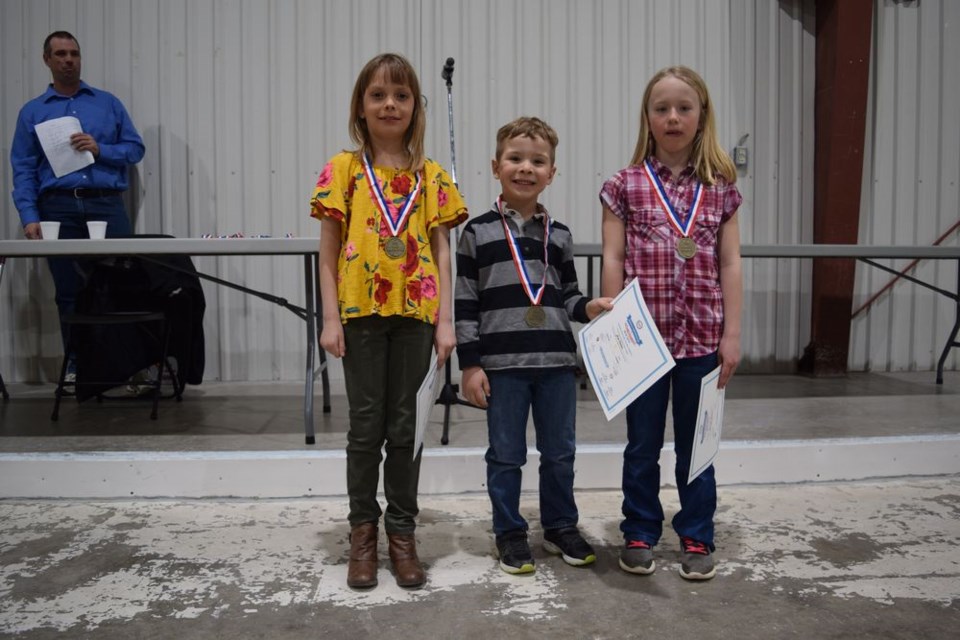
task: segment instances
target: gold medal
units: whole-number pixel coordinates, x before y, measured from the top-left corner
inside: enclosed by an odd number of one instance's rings
[[[391,258],[396,259],[402,257],[406,254],[406,246],[403,240],[395,236],[393,236],[386,240],[384,247],[386,254]]]
[[[528,308],[525,314],[525,321],[528,326],[532,328],[539,328],[544,326],[546,321],[546,314],[542,306],[536,305]]]
[[[677,241],[677,252],[683,260],[689,259],[695,256],[698,248],[695,242],[692,238],[684,236]]]

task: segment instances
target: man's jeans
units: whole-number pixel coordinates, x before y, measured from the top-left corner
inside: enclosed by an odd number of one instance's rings
[[[123,237],[131,235],[131,227],[121,195],[92,198],[78,199],[72,195],[41,195],[38,205],[42,221],[60,221],[59,239],[77,239],[88,238],[87,221],[107,221],[106,237]],[[82,283],[75,260],[71,258],[48,258],[48,263],[54,282],[56,293],[56,303],[61,317],[74,311],[76,298]],[[62,340],[65,348],[69,337],[67,328],[61,323]]]

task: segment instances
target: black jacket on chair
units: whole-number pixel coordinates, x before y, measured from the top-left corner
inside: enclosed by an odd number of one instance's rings
[[[205,363],[205,348],[203,328],[205,297],[191,257],[183,255],[159,255],[147,257],[125,256],[99,259],[84,262],[85,283],[78,295],[76,309],[78,314],[143,311],[164,311],[171,331],[167,355],[177,359],[177,378],[182,389],[187,383],[197,385],[202,382]],[[78,326],[72,328],[84,333],[73,337],[77,361],[77,399],[83,400],[120,384],[137,372],[157,362],[158,356],[153,339],[145,338],[144,331],[159,332],[159,327],[147,328],[130,325],[110,326]],[[118,381],[116,385],[87,384],[83,381]],[[170,237],[141,235],[130,237],[131,243],[140,238]]]

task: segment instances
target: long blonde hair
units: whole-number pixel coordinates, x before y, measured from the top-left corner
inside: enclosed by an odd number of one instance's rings
[[[426,121],[424,106],[417,74],[408,60],[401,55],[393,53],[384,53],[373,58],[364,66],[357,78],[351,100],[349,128],[350,137],[357,146],[355,153],[359,156],[371,153],[370,137],[366,121],[360,117],[363,107],[363,100],[366,90],[378,72],[383,68],[386,78],[391,82],[409,87],[414,100],[414,107],[409,127],[404,134],[403,141],[409,156],[409,164],[406,168],[412,171],[418,171],[423,168],[425,159],[424,144]]]
[[[700,129],[694,140],[690,158],[699,180],[707,185],[714,185],[717,176],[723,177],[730,185],[736,182],[737,174],[735,166],[728,154],[721,146],[718,139],[713,105],[705,82],[699,74],[686,66],[672,66],[660,70],[649,81],[643,95],[640,118],[640,130],[631,165],[641,164],[646,158],[656,153],[656,143],[651,132],[648,113],[649,102],[653,87],[665,77],[676,77],[694,89],[700,101],[701,113]]]

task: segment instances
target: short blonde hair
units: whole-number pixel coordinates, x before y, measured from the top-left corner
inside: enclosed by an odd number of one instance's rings
[[[516,119],[503,126],[498,130],[496,138],[496,161],[500,160],[506,141],[518,137],[541,138],[549,144],[551,149],[550,154],[551,164],[555,164],[555,153],[558,142],[558,136],[555,130],[540,118],[524,116]]]
[[[718,139],[713,107],[706,84],[700,75],[690,68],[683,66],[672,66],[660,70],[649,81],[643,95],[640,118],[640,130],[631,165],[641,164],[646,158],[656,153],[656,142],[652,135],[648,113],[649,103],[653,87],[661,80],[667,77],[675,77],[693,88],[699,98],[701,111],[700,130],[695,138],[690,160],[698,177],[704,184],[711,185],[715,183],[717,176],[721,176],[730,184],[736,183],[737,174],[735,166],[727,153],[721,146]]]

